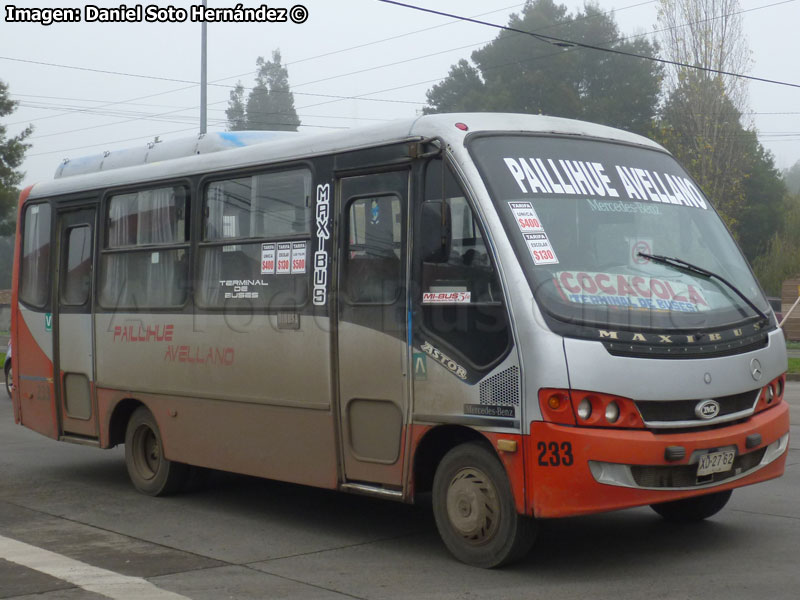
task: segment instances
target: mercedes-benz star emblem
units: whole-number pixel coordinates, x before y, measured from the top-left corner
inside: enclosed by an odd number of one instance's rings
[[[761,379],[762,375],[762,368],[761,364],[758,359],[753,358],[750,363],[750,371],[753,379],[757,381]]]

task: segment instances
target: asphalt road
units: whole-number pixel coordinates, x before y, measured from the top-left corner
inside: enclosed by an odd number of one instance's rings
[[[117,598],[124,600],[197,600],[289,598],[327,599],[463,598],[612,599],[796,599],[800,594],[800,465],[800,382],[789,385],[787,398],[795,407],[787,472],[781,479],[736,491],[727,508],[710,520],[693,526],[668,525],[647,508],[543,523],[537,545],[525,561],[505,569],[486,571],[469,567],[452,560],[437,537],[429,507],[406,505],[215,472],[205,486],[190,494],[157,500],[137,494],[127,481],[122,448],[107,451],[55,442],[14,424],[10,403],[0,398],[0,598],[62,600]]]

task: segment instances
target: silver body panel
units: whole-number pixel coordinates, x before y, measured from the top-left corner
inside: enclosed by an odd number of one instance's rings
[[[571,339],[565,339],[565,351],[573,389],[604,392],[638,400],[686,400],[726,396],[760,388],[787,370],[786,345],[780,329],[769,333],[769,344],[762,349],[737,355],[713,358],[681,359],[649,359],[612,356],[600,342]],[[759,379],[752,377],[750,364],[753,359],[758,359],[764,369]],[[710,383],[706,383],[706,374],[710,374]]]

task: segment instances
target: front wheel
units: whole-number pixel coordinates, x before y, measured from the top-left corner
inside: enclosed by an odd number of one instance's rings
[[[135,410],[128,421],[125,439],[125,458],[127,470],[132,483],[137,490],[151,496],[159,496],[171,494],[179,490],[187,479],[189,469],[186,465],[166,459],[163,454],[163,445],[160,431],[153,415],[147,408],[142,406]]]
[[[432,494],[433,510],[438,530],[446,546],[456,558],[470,565],[486,568],[496,567],[520,559],[530,550],[536,535],[536,524],[534,520],[517,513],[506,472],[499,460],[484,444],[472,442],[457,446],[448,452],[442,460],[435,473]]]
[[[652,509],[666,520],[674,522],[697,522],[712,516],[720,511],[728,502],[732,494],[732,490],[719,492],[690,498],[651,505]]]

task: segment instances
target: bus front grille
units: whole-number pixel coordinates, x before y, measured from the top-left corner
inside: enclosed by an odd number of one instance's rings
[[[713,424],[715,419],[707,420],[699,418],[695,412],[697,405],[707,399],[695,399],[691,400],[684,400],[634,401],[646,425],[657,423],[662,426],[674,422],[689,422],[694,421],[699,426]],[[715,420],[754,409],[756,403],[761,390],[757,389],[737,394],[714,398],[710,398],[719,404],[719,412]]]

